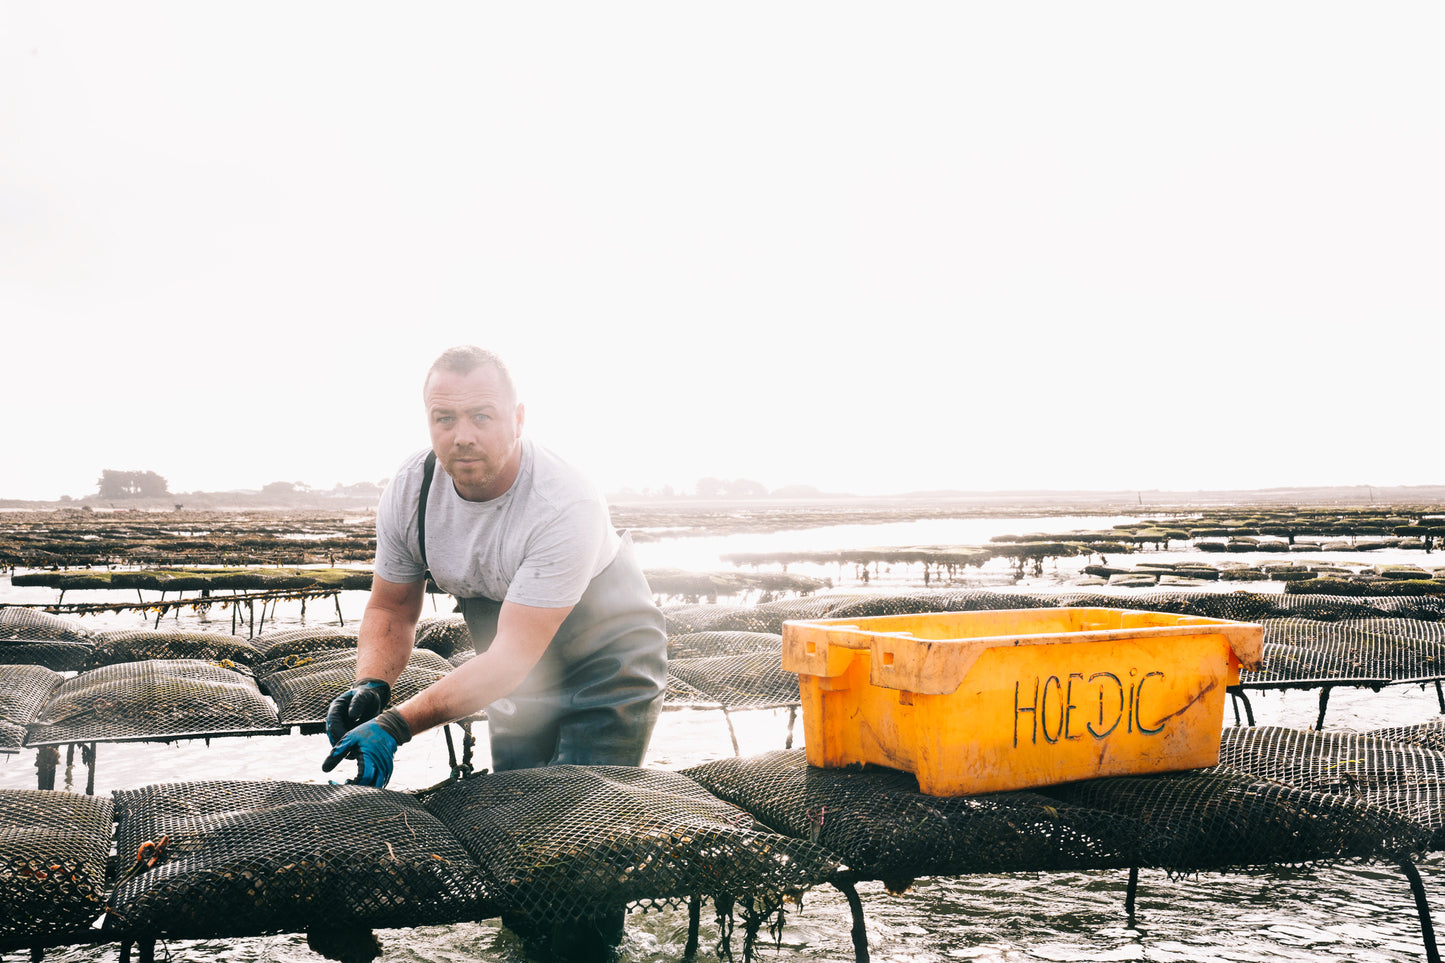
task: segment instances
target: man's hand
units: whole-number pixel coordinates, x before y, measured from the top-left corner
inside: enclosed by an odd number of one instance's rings
[[[347,783],[383,788],[392,776],[394,755],[400,745],[409,741],[411,737],[410,726],[396,709],[389,709],[375,718],[349,731],[336,743],[322,765],[323,772],[330,772],[345,758],[358,759],[358,776]]]
[[[336,745],[343,736],[360,724],[375,718],[386,706],[390,698],[390,685],[384,681],[377,679],[364,679],[358,681],[355,686],[333,699],[328,708],[325,723],[325,731],[331,744]]]

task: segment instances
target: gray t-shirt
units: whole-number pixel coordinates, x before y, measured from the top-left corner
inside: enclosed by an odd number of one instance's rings
[[[590,581],[611,563],[620,548],[620,537],[612,526],[605,499],[582,473],[524,435],[521,465],[517,479],[504,495],[482,503],[462,499],[439,462],[428,494],[426,553],[432,577],[441,589],[458,598],[486,598],[548,608],[570,607],[580,600]],[[426,449],[409,457],[388,485],[378,505],[375,574],[388,581],[407,584],[421,580],[425,572],[417,540],[417,510]]]

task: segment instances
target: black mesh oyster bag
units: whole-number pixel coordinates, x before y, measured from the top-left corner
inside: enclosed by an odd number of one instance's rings
[[[81,671],[89,666],[93,650],[89,644],[57,641],[51,642],[11,642],[0,642],[0,664],[29,665],[41,666],[57,671]]]
[[[47,790],[0,790],[0,940],[35,938],[86,931],[105,911],[106,865],[111,843],[112,803],[110,798]]]
[[[1445,721],[1433,721],[1431,722],[1390,727],[1367,731],[1361,735],[1382,740],[1416,746],[1440,752],[1445,752]]]
[[[757,823],[750,814],[713,796],[694,781],[678,773],[644,768],[561,765],[480,775],[452,783],[428,795],[426,807],[454,831],[481,864],[501,895],[504,913],[549,922],[596,919],[631,905],[661,907],[699,896],[711,897],[720,914],[738,906],[753,933],[758,922],[780,910],[784,901],[832,878],[838,868],[832,855],[810,842],[778,835]]]
[[[56,671],[38,665],[0,665],[0,752],[17,752],[23,747],[28,725],[34,721],[56,687],[62,683],[64,677]]]
[[[815,841],[840,857],[856,879],[879,879],[896,892],[920,877],[964,874],[1128,867],[1156,860],[1161,843],[1140,820],[1066,804],[1033,792],[1019,791],[960,797],[943,797],[921,794],[914,774],[878,766],[824,768],[807,765],[805,749],[792,749],[709,762],[683,771],[714,794],[743,808],[783,833]]]
[[[1295,617],[1264,620],[1264,660],[1259,671],[1242,673],[1242,681],[1247,685],[1306,681],[1352,681],[1380,684],[1396,681],[1426,681],[1445,677],[1445,625],[1404,618],[1365,618],[1331,621]]]
[[[780,652],[782,647],[780,634],[763,632],[735,631],[708,631],[673,635],[668,638],[667,653],[669,660],[757,654]]]
[[[78,623],[49,613],[19,606],[0,607],[0,664],[37,665],[57,671],[78,671],[87,667],[92,653],[92,634]]]
[[[261,661],[274,661],[292,655],[335,649],[356,649],[358,636],[356,631],[328,625],[319,625],[310,627],[296,627],[261,633],[252,642],[261,653]]]
[[[935,590],[922,592],[884,592],[858,598],[835,607],[828,613],[827,618],[858,618],[917,613],[1048,608],[1060,604],[1054,597],[1033,596],[1022,593],[1003,593],[975,590]]]
[[[261,659],[261,651],[248,640],[232,634],[181,629],[149,630],[104,630],[94,635],[94,647],[89,664],[92,668],[118,663],[161,659],[192,659],[216,663],[228,668],[251,667]]]
[[[455,615],[431,617],[418,621],[415,631],[415,647],[433,651],[444,658],[449,659],[460,653],[474,653],[474,643],[464,617]]]
[[[682,603],[661,606],[668,636],[709,631],[750,630],[749,617],[752,606],[710,603]]]
[[[860,597],[855,595],[833,596],[829,595],[780,599],[755,605],[706,603],[688,603],[662,606],[668,636],[710,632],[739,632],[780,634],[783,622],[788,620],[822,618],[839,606]]]
[[[1361,800],[1284,784],[1218,765],[1209,769],[1150,775],[1109,777],[1050,787],[1044,793],[1061,801],[1126,816],[1145,824],[1152,835],[1168,844],[1156,867],[1172,874],[1266,866],[1388,859],[1394,863],[1424,849],[1430,831],[1388,809]]]
[[[22,606],[0,606],[0,644],[12,642],[65,642],[89,645],[92,633],[76,621],[42,611]]]
[[[715,697],[706,694],[680,679],[673,670],[673,662],[668,665],[664,698],[664,709],[698,708],[715,709],[720,707]]]
[[[705,695],[712,704],[731,708],[758,709],[797,706],[800,702],[798,675],[782,668],[781,649],[769,653],[668,660],[668,674]]]
[[[110,665],[82,673],[58,685],[28,732],[27,745],[176,738],[277,731],[279,724],[274,707],[261,693],[253,677],[198,660],[157,660]]]
[[[1222,734],[1219,764],[1254,776],[1324,793],[1336,794],[1380,806],[1428,829],[1433,834],[1431,848],[1445,846],[1445,752],[1427,745],[1413,744],[1398,735],[1388,739],[1385,733],[1327,732],[1262,726],[1258,727],[1226,727]],[[1427,727],[1417,729],[1417,739],[1424,740]]]
[[[356,651],[316,653],[315,657],[293,668],[262,675],[259,680],[262,687],[276,702],[278,717],[284,724],[319,724],[324,722],[330,702],[355,684],[357,659]],[[423,690],[450,672],[452,665],[436,653],[425,649],[414,649],[409,655],[407,664],[391,687],[391,705],[400,704]]]
[[[105,928],[123,934],[185,938],[235,937],[285,932],[327,933],[481,920],[498,912],[475,862],[452,833],[410,794],[359,786],[260,781],[211,781],[155,785],[114,792],[119,873]]]

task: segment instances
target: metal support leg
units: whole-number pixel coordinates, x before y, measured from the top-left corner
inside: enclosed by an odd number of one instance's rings
[[[82,746],[82,759],[87,766],[87,776],[86,795],[95,795],[96,751],[97,744],[92,742]]]
[[[688,936],[683,956],[684,960],[693,960],[697,953],[699,942],[701,896],[694,895],[689,898],[689,917]]]
[[[1315,727],[1316,731],[1322,731],[1328,702],[1332,686],[1327,685],[1322,687],[1319,699],[1319,713],[1316,725]]]
[[[1136,865],[1130,868],[1125,904],[1126,915],[1130,925],[1134,922],[1139,869]]]
[[[37,775],[37,788],[41,790],[53,790],[55,786],[55,776],[59,761],[59,751],[57,746],[42,746],[37,751],[36,763]]]
[[[1434,684],[1441,714],[1445,714],[1445,690],[1442,690],[1442,685],[1441,680],[1436,679]]]
[[[740,747],[734,726],[729,712],[727,708],[723,707],[722,712],[726,721],[731,739],[735,757],[740,757]]]
[[[1243,703],[1245,710],[1245,716],[1250,727],[1254,727],[1256,723],[1252,710],[1252,704],[1247,695],[1241,688],[1232,687],[1227,690],[1231,696],[1235,711],[1236,725],[1239,721],[1239,703]]]
[[[869,963],[869,952],[866,931],[866,926],[861,901],[851,879],[833,880],[833,884],[845,896],[853,916],[852,937],[856,963]]]
[[[1441,963],[1438,951],[1427,900],[1422,881],[1417,868],[1411,860],[1405,859],[1400,863],[1409,881],[1415,900],[1421,923],[1421,930],[1428,963]]]
[[[793,745],[794,732],[798,709],[797,705],[789,707],[789,713],[785,744],[785,749],[791,749]],[[1442,713],[1445,713],[1445,701],[1442,701]],[[1444,695],[1441,699],[1445,699]]]

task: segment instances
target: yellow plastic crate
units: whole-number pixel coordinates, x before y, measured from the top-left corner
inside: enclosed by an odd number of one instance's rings
[[[1262,647],[1262,626],[1253,623],[1120,609],[1062,608],[938,613],[784,622],[782,633],[782,667],[799,675],[808,762],[822,768],[869,762],[914,773],[924,793],[942,796],[972,795],[1105,776],[1182,770],[1213,765],[1218,761],[1226,687],[1238,683],[1241,667],[1258,668]]]

